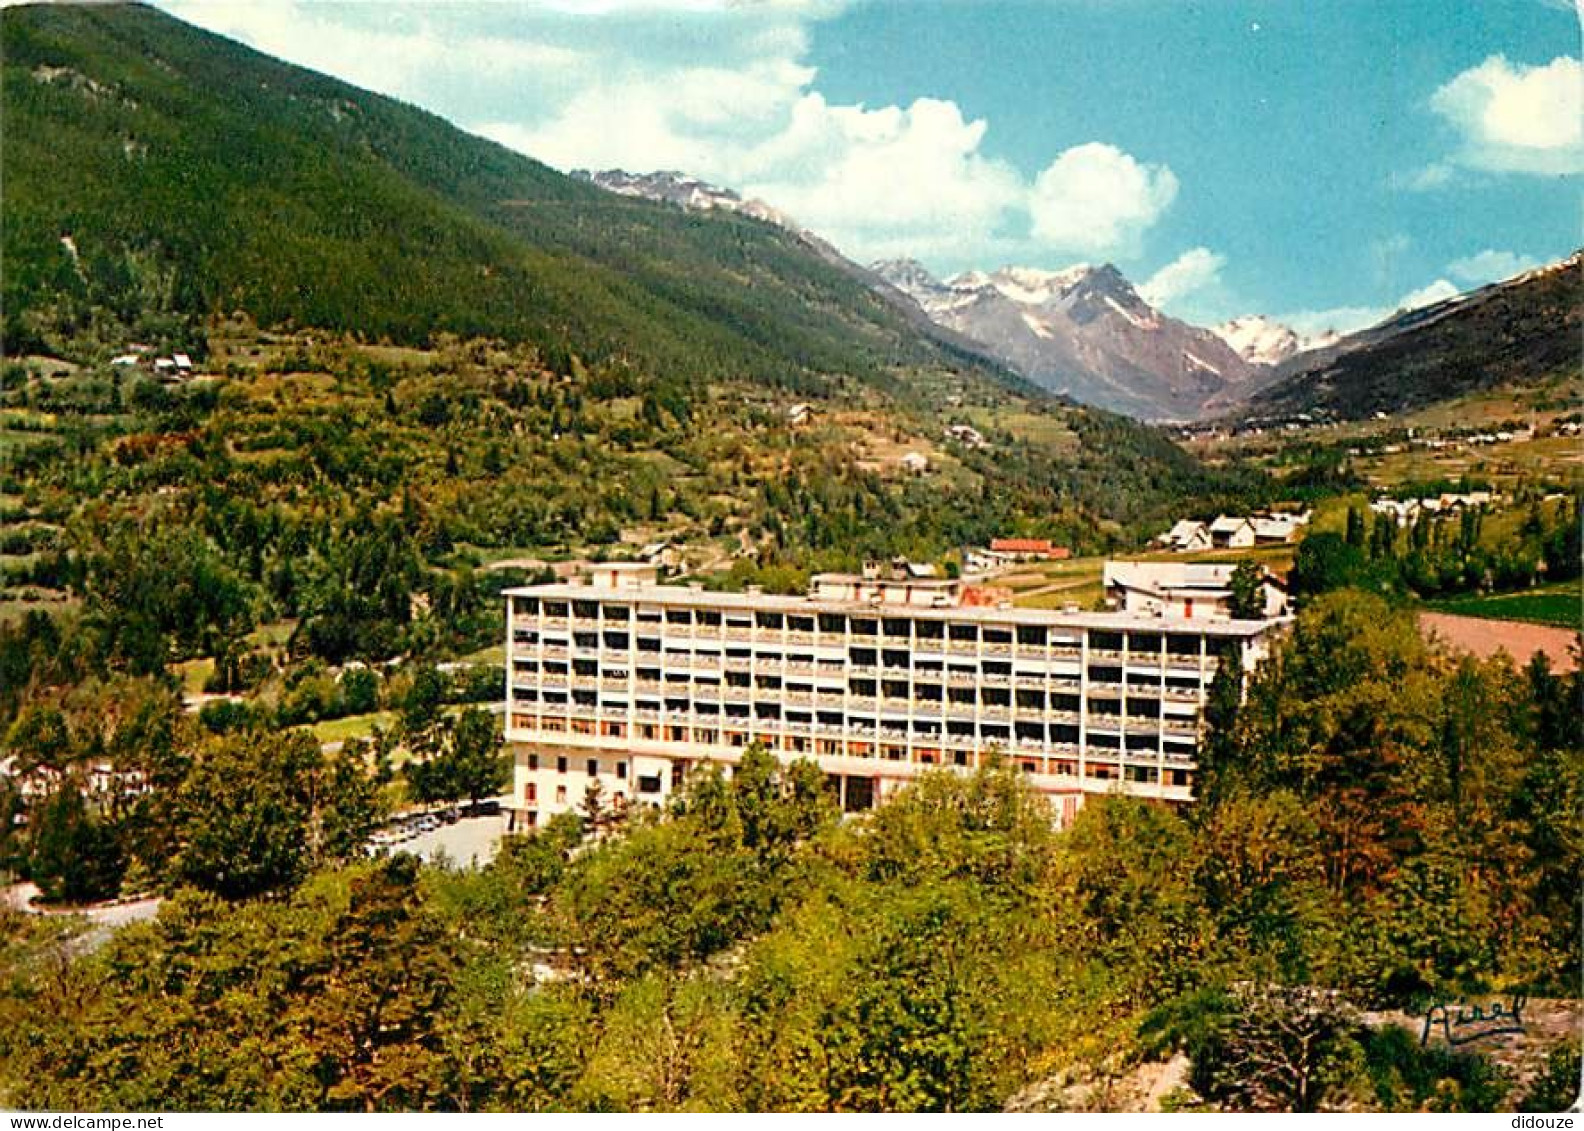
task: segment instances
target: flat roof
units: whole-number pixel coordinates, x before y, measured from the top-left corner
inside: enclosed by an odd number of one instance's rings
[[[503,591],[506,596],[570,600],[599,600],[632,604],[650,603],[693,608],[815,614],[826,612],[873,617],[902,616],[969,622],[1120,631],[1152,631],[1239,638],[1254,637],[1288,622],[1289,618],[1266,620],[1210,620],[1116,612],[1067,612],[1056,610],[957,605],[941,607],[817,599],[805,596],[761,595],[691,589],[683,586],[646,585],[621,588],[561,583],[509,588]]]

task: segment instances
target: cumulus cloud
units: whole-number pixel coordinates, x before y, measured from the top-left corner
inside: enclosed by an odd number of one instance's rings
[[[1199,294],[1221,282],[1220,272],[1226,263],[1226,257],[1202,246],[1189,249],[1157,271],[1138,288],[1140,296],[1152,305],[1159,307],[1170,307],[1186,297]]]
[[[858,250],[867,257],[909,253],[926,257],[949,254],[994,241],[1016,211],[1024,190],[1017,173],[1010,165],[984,156],[979,149],[987,127],[983,120],[966,121],[954,102],[920,98],[907,108],[887,107],[875,110],[829,104],[817,93],[809,93],[797,101],[786,129],[741,155],[739,181],[745,191],[785,210],[839,246]]]
[[[1179,182],[1169,167],[1143,164],[1114,146],[1093,142],[1067,149],[1039,174],[1034,184],[1029,204],[1034,238],[1049,247],[1084,254],[1101,255],[1134,249],[1141,234],[1156,222],[1176,197]]]
[[[1486,249],[1475,254],[1455,260],[1448,265],[1447,270],[1453,278],[1469,284],[1480,285],[1508,278],[1540,266],[1540,260],[1505,250]]]
[[[1461,137],[1461,148],[1453,158],[1458,164],[1487,171],[1559,175],[1584,171],[1584,69],[1578,59],[1562,55],[1547,64],[1531,66],[1511,63],[1499,53],[1453,78],[1432,95],[1429,106],[1455,128]]]

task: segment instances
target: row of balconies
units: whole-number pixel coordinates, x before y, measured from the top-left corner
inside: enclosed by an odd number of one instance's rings
[[[599,677],[583,675],[558,676],[545,673],[537,685],[515,684],[520,692],[571,689],[662,695],[675,693],[693,696],[705,691],[734,702],[759,701],[838,708],[850,704],[869,704],[878,700],[888,708],[904,711],[921,707],[925,713],[933,713],[941,703],[955,709],[972,708],[972,704],[945,699],[889,695],[878,689],[873,693],[827,689],[811,691],[746,687],[723,684],[707,688],[693,683],[668,683],[654,680]],[[1183,704],[1198,704],[1199,694],[1192,690],[1091,682],[1087,688],[1090,698],[1106,700],[1133,698]],[[1041,714],[1052,709],[1047,706],[1013,704],[1004,705]],[[1077,693],[1085,690],[1079,681],[1064,681],[1061,687]],[[985,704],[987,710],[1001,705]]]
[[[773,659],[744,657],[701,656],[591,647],[571,647],[555,644],[539,644],[536,655],[549,659],[563,659],[573,656],[591,659],[619,656],[630,662],[647,660],[675,669],[716,671],[720,670],[745,671],[757,667],[802,674],[824,673],[873,674],[880,671],[920,673],[916,664],[863,664],[840,660],[796,660],[780,657]],[[1216,671],[1217,661],[1208,658],[1202,666],[1196,660],[1185,664],[1168,664],[1164,671],[1197,680]],[[1007,682],[1014,677],[1005,673],[947,672],[947,676],[955,680],[983,679],[994,682]],[[1147,669],[1152,675],[1163,671],[1158,656],[1144,662],[1134,656],[1125,662],[1130,669]],[[1120,654],[1091,650],[1090,660],[1114,664],[1121,662]],[[1027,685],[1037,685],[1047,674],[1019,672],[1014,678]]]
[[[1193,736],[1198,732],[1197,719],[1139,716],[1101,716],[1089,715],[1088,729],[1108,733],[1153,734]],[[1010,722],[1017,720],[1079,725],[1083,720],[1078,712],[1026,708],[982,707],[977,711],[962,705],[949,705],[938,717],[967,721]],[[632,709],[632,718],[650,722],[688,722],[730,720],[732,716],[666,708],[637,708]],[[565,713],[570,717],[595,721],[626,721],[628,711],[613,712],[607,708],[584,704],[553,704],[557,713]],[[754,725],[770,729],[811,725],[806,723],[752,716],[739,716],[740,725]],[[859,726],[854,719],[842,724],[816,724],[838,733],[873,729]],[[881,699],[878,707],[903,713],[907,711],[907,701]],[[888,726],[882,719],[880,726],[885,730]],[[899,733],[911,733],[903,728]]]
[[[793,630],[724,625],[719,627],[655,623],[603,622],[587,618],[573,618],[569,627],[574,631],[614,630],[660,636],[669,643],[694,641],[710,643],[728,640],[845,648],[856,642],[875,647],[905,647],[915,651],[962,655],[1011,655],[1036,660],[1055,658],[1082,659],[1085,653],[1081,645],[1055,642],[1043,645],[987,640],[956,640],[942,637],[898,636],[883,634],[821,633]],[[1133,648],[1120,649],[1089,647],[1087,657],[1096,661],[1158,663],[1164,654],[1157,648],[1145,650]],[[1201,658],[1199,653],[1164,653],[1169,663],[1196,668]],[[518,628],[514,634],[519,643],[527,643],[528,630]],[[553,626],[559,630],[566,622],[558,619]]]
[[[946,734],[920,735],[884,727],[857,735],[846,729],[826,724],[795,723],[774,727],[761,725],[743,726],[731,733],[710,726],[697,741],[710,745],[731,745],[728,735],[736,732],[744,742],[785,737],[846,739],[863,744],[863,751],[844,750],[840,756],[880,759],[882,751],[914,754],[947,751],[976,753],[994,746],[1013,754],[1034,755],[1044,758],[1069,758],[1100,766],[1153,768],[1162,761],[1186,770],[1193,767],[1193,757],[1170,751],[1161,754],[1153,750],[1127,750],[1093,747],[1068,742],[1052,743],[1026,738],[1014,738],[1002,742],[977,740],[972,736]],[[599,738],[603,736],[564,731],[528,729],[555,739],[568,737]]]

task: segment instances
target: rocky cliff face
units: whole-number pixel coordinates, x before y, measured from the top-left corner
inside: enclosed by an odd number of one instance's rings
[[[1216,333],[1173,319],[1147,304],[1115,266],[1079,264],[1055,272],[1025,267],[1004,267],[992,273],[970,272],[941,282],[912,259],[873,263],[870,270],[914,299],[932,319],[983,345],[990,353],[1044,387],[1105,408],[1148,419],[1185,420],[1199,416],[1211,398],[1226,397],[1265,368],[1244,358]]]

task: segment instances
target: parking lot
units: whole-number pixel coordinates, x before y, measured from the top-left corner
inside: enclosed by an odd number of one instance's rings
[[[440,813],[405,818],[392,822],[374,836],[370,846],[370,854],[409,852],[427,861],[433,861],[442,855],[454,864],[480,866],[492,859],[506,826],[507,817],[498,809],[479,816],[463,816],[448,822]]]

